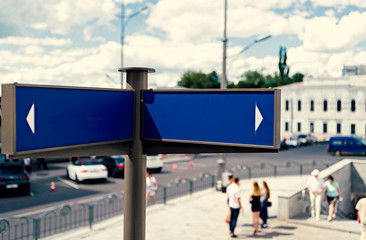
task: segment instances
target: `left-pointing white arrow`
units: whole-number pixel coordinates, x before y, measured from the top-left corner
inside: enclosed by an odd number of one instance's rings
[[[263,119],[262,115],[257,106],[256,104],[255,111],[255,132],[256,132],[260,125]]]
[[[30,109],[26,118],[28,124],[33,134],[35,133],[35,106],[33,103]]]

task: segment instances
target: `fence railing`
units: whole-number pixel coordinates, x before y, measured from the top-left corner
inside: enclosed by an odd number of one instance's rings
[[[0,220],[0,240],[16,240],[20,239],[35,240],[74,229],[88,226],[91,230],[94,223],[99,222],[105,219],[118,215],[123,214],[123,193],[113,193],[107,195],[96,201],[86,204],[78,204],[74,203],[58,206],[35,217],[5,218]],[[277,165],[261,163],[252,166],[240,165],[228,170],[241,179],[245,179],[276,176],[297,175],[307,175],[315,168],[322,170],[330,166],[333,162],[314,161],[309,164],[305,164],[293,162],[287,162]],[[215,187],[216,179],[216,175],[208,173],[201,173],[192,179],[175,179],[165,186],[159,186],[155,196],[156,203],[165,204],[169,200],[211,188]]]

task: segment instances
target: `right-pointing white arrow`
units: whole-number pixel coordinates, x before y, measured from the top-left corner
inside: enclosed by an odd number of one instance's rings
[[[35,113],[34,108],[35,110],[35,106],[33,103],[30,109],[26,118],[28,124],[33,134],[35,133]]]
[[[263,118],[260,111],[259,110],[256,104],[255,113],[255,132],[256,132],[260,125],[263,119]]]

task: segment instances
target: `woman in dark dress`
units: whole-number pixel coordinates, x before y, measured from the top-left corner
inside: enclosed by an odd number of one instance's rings
[[[253,222],[254,230],[253,235],[256,235],[258,231],[258,229],[260,214],[261,202],[260,204],[261,191],[259,186],[257,182],[255,180],[253,183],[253,190],[250,196],[249,200],[251,204],[251,208],[253,217]]]

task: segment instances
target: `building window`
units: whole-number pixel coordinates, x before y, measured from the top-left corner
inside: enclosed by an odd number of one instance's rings
[[[301,100],[298,100],[298,111],[301,111]]]
[[[310,122],[310,132],[313,133],[314,131],[314,123],[312,122]]]
[[[313,112],[314,110],[314,102],[312,99],[310,102],[310,111]]]
[[[285,105],[285,110],[288,111],[289,109],[289,102],[290,101],[286,100]]]
[[[337,134],[340,134],[341,132],[341,124],[339,123],[337,123]]]
[[[287,122],[285,122],[285,131],[289,131],[289,123]]]
[[[356,103],[354,99],[352,99],[351,104],[351,112],[355,112],[356,108]]]
[[[341,100],[337,100],[337,111],[340,112],[341,112]]]
[[[328,107],[327,100],[324,100],[323,103],[323,111],[326,112]]]
[[[356,134],[356,128],[355,124],[351,124],[351,132],[352,136],[354,134]]]
[[[323,123],[323,133],[327,133],[327,123]]]
[[[300,132],[301,132],[301,125],[300,121],[297,125],[297,131]]]

